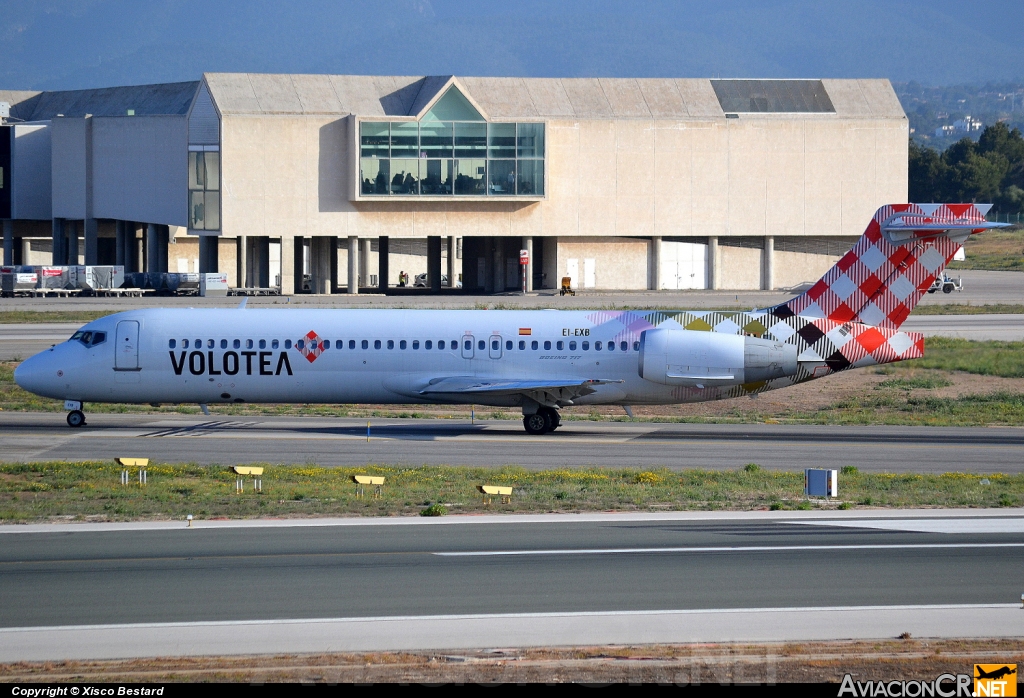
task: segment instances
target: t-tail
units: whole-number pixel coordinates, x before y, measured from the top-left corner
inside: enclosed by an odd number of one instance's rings
[[[850,251],[805,293],[771,310],[778,317],[790,314],[810,319],[818,318],[840,323],[857,323],[888,330],[897,330],[970,235],[1008,224],[988,222],[985,217],[992,204],[895,204],[881,207],[875,213],[865,232]]]

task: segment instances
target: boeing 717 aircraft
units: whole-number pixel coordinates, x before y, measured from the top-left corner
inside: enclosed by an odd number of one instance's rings
[[[122,312],[86,324],[67,341],[25,360],[13,374],[19,386],[37,395],[64,400],[70,427],[85,425],[83,402],[158,403],[338,403],[477,404],[521,409],[528,434],[548,434],[559,426],[558,407],[574,405],[652,405],[717,400],[781,388],[857,367],[917,358],[923,355],[923,335],[898,329],[968,236],[1002,224],[986,222],[987,204],[903,204],[880,207],[856,245],[808,291],[778,306],[747,312],[693,311],[544,311],[201,309],[147,309]]]

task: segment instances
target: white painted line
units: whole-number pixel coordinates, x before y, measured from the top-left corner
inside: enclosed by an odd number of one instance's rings
[[[900,510],[851,511],[687,511],[665,512],[619,512],[535,514],[450,515],[443,517],[424,517],[416,516],[211,520],[194,520],[191,530],[352,526],[486,525],[602,523],[643,522],[647,523],[730,521],[759,521],[789,524],[801,523],[831,525],[840,520],[869,521],[874,517],[884,517],[884,520],[945,518],[982,520],[987,517],[1024,519],[1024,509],[1000,509],[987,512],[974,509],[906,509]],[[0,525],[0,533],[42,533],[151,531],[186,530],[184,515],[189,512],[182,512],[182,518],[176,521],[156,521],[42,524],[14,524]]]
[[[826,526],[873,529],[908,532],[962,534],[1024,533],[1024,518],[1004,518],[987,517],[983,518],[897,520],[893,519],[876,519],[853,521],[792,521],[786,523]]]
[[[892,638],[907,631],[916,638],[955,637],[1024,637],[1022,613],[1016,604],[951,604],[947,605],[920,605],[707,609],[404,616],[67,626],[0,629],[0,662],[147,657],[469,648],[701,642],[754,642]]]
[[[910,544],[811,545],[777,546],[730,546],[635,548],[582,549],[488,551],[434,552],[434,556],[455,557],[527,556],[544,555],[584,555],[625,554],[676,553],[758,552],[768,552],[870,550],[886,550],[967,548],[971,549],[988,548],[1024,548],[1024,543],[980,543],[960,542],[960,543]]]

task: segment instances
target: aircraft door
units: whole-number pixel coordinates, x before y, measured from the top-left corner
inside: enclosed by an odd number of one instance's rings
[[[139,370],[138,346],[139,336],[139,321],[120,321],[116,327],[115,360],[115,370]]]
[[[489,342],[489,355],[491,359],[500,359],[502,356],[502,337],[499,335],[491,335]]]
[[[462,348],[462,357],[466,359],[470,359],[474,358],[474,347],[475,341],[474,336],[470,334],[467,334],[463,336],[461,344]]]

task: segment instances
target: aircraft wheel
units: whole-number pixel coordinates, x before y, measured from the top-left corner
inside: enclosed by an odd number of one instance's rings
[[[538,413],[543,415],[546,421],[547,427],[547,431],[552,432],[560,426],[560,418],[558,412],[554,408],[544,407],[539,410]]]
[[[85,414],[80,410],[75,410],[68,413],[67,418],[67,422],[69,426],[75,428],[83,426],[85,423]]]
[[[523,419],[524,427],[527,433],[531,435],[542,435],[548,431],[548,420],[544,415],[538,412],[530,415],[525,415]]]

